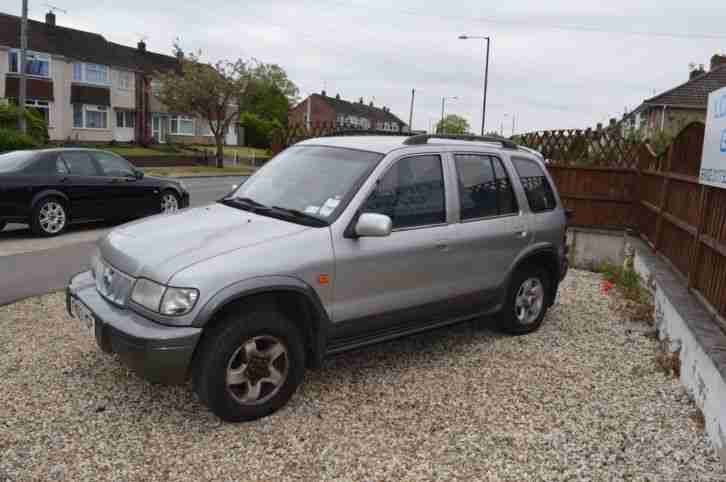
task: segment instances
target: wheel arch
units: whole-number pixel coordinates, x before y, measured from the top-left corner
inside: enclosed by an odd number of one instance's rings
[[[306,283],[296,278],[284,276],[275,276],[271,277],[257,278],[236,283],[220,291],[205,304],[193,322],[193,326],[202,328],[206,331],[224,318],[226,314],[235,311],[242,311],[253,304],[267,304],[273,306],[298,326],[305,341],[306,351],[314,366],[319,366],[325,351],[325,342],[330,321],[317,293]]]
[[[54,189],[45,189],[35,194],[32,199],[30,205],[31,211],[35,208],[40,201],[48,197],[58,197],[62,199],[66,205],[66,209],[70,209],[70,200],[66,194],[58,190]]]
[[[515,273],[528,267],[544,267],[550,277],[550,282],[548,296],[548,305],[551,305],[554,301],[560,279],[560,267],[556,248],[546,245],[534,247],[523,253],[514,263],[505,283],[506,289],[504,293],[509,293],[511,283]]]

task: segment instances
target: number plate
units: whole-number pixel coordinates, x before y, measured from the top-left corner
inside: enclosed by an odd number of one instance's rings
[[[81,330],[88,333],[94,333],[95,329],[95,317],[89,308],[79,300],[71,296],[70,305],[70,310],[72,315],[80,321]]]

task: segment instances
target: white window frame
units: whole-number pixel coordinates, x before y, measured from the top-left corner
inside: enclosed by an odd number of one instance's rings
[[[196,131],[195,119],[192,117],[180,115],[174,115],[176,116],[171,116],[169,124],[169,133],[173,135],[186,136],[194,136]],[[192,133],[185,133],[179,132],[179,125],[180,121],[191,122],[192,129]],[[176,131],[174,131],[172,127],[176,123]]]
[[[31,99],[27,99],[25,104],[27,108],[28,107],[40,110],[47,110],[47,120],[48,118],[47,124],[49,128],[52,126],[52,119],[51,115],[52,107],[52,101],[43,100]]]
[[[133,78],[133,74],[127,71],[119,70],[118,73],[118,89],[128,91],[132,90]]]
[[[95,85],[101,85],[106,86],[110,85],[110,69],[107,65],[79,62],[75,62],[73,65],[73,70],[72,74],[73,82]],[[101,71],[105,71],[106,80],[102,81],[88,80],[88,74],[89,66],[92,70]],[[80,79],[77,75],[76,66],[80,66]]]
[[[95,105],[81,104],[73,104],[73,129],[79,129],[101,131],[105,131],[109,130],[109,117],[108,119],[109,108],[106,106]],[[106,121],[106,127],[87,127],[88,124],[86,115],[88,111],[99,112],[105,113]],[[82,125],[78,127],[75,123],[75,111],[76,105],[80,105],[82,114]]]
[[[50,54],[41,53],[32,51],[26,51],[26,61],[36,58],[40,60],[48,62],[48,76],[26,73],[27,76],[31,77],[48,79],[52,78],[52,60]],[[19,74],[21,67],[21,51],[18,49],[10,49],[8,57],[8,73]],[[13,54],[17,55],[17,60],[16,65],[18,66],[16,70],[12,70],[12,58]]]
[[[136,113],[135,111],[121,110],[115,110],[116,127],[126,129],[135,129],[135,117]],[[121,124],[118,123],[119,115],[120,113],[122,120]],[[134,125],[130,125],[129,118],[133,119],[132,124]]]

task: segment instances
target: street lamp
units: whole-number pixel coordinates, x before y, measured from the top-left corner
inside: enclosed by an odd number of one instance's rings
[[[441,119],[441,133],[444,134],[444,124],[443,124],[445,109],[445,102],[447,99],[452,100],[457,100],[459,96],[451,96],[447,97],[445,96],[443,97],[442,98]]]
[[[482,116],[481,135],[484,136],[485,130],[486,108],[487,91],[488,79],[489,57],[490,47],[490,36],[471,36],[463,34],[457,38],[464,40],[469,39],[477,39],[486,40],[486,57],[484,71],[483,105],[482,110]]]

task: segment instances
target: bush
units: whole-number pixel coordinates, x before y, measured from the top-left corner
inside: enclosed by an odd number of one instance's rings
[[[49,139],[47,126],[41,116],[33,108],[25,108],[25,116],[28,135],[36,145],[42,145],[47,143]],[[6,104],[0,104],[0,129],[12,131],[17,131],[18,125],[18,118],[19,110],[17,106],[11,103]]]
[[[15,130],[0,128],[0,153],[16,150],[31,149],[36,147],[37,145],[29,135],[23,134],[17,130]]]
[[[253,113],[246,112],[240,115],[240,123],[244,131],[244,140],[246,146],[266,149],[270,148],[273,131],[281,127],[280,121],[274,120],[266,120]]]

